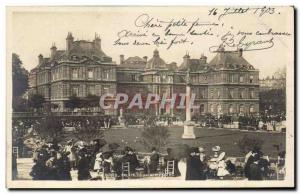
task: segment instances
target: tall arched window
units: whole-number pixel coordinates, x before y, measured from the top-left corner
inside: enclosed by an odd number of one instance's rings
[[[204,113],[204,104],[201,104],[200,107],[200,113]]]
[[[222,107],[219,103],[217,106],[217,111],[218,113],[222,113]]]
[[[254,113],[255,112],[254,107],[254,105],[250,105],[249,110],[250,113]]]
[[[214,107],[212,103],[210,106],[210,112],[213,113],[214,111]]]
[[[242,103],[239,107],[239,113],[241,113],[239,114],[244,113],[244,105]]]
[[[233,105],[231,103],[229,106],[228,112],[231,114],[233,113]]]

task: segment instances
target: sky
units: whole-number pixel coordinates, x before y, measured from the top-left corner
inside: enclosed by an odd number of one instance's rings
[[[208,49],[212,46],[217,46],[222,42],[221,37],[229,31],[235,35],[238,31],[255,33],[257,30],[266,31],[271,28],[277,32],[287,32],[291,34],[290,36],[247,36],[249,41],[273,38],[274,46],[268,49],[266,49],[244,52],[243,55],[246,60],[256,68],[260,70],[260,78],[270,76],[279,68],[287,67],[293,65],[294,61],[293,54],[294,50],[293,45],[293,18],[292,9],[276,7],[276,14],[265,15],[260,17],[252,12],[245,14],[232,14],[224,16],[218,21],[218,16],[224,8],[217,8],[221,11],[215,16],[207,14],[214,7],[104,7],[88,7],[84,8],[76,7],[28,7],[26,8],[11,8],[8,14],[8,31],[7,36],[8,54],[15,53],[19,55],[25,68],[30,70],[36,66],[38,61],[38,55],[41,54],[48,58],[50,54],[50,47],[54,42],[58,50],[65,50],[66,46],[66,37],[68,32],[72,32],[75,40],[93,40],[96,33],[100,35],[102,43],[102,49],[107,55],[112,57],[113,61],[119,63],[119,55],[123,54],[126,58],[132,56],[145,56],[152,57],[154,49],[158,49],[161,57],[168,63],[175,61],[178,65],[182,63],[183,57],[188,51],[191,58],[200,58],[201,54],[207,55],[209,61],[214,57],[215,53],[211,53]],[[215,23],[219,24],[217,27],[211,26],[213,36],[188,36],[190,43],[184,44],[178,44],[168,49],[164,46],[157,46],[153,44],[145,46],[135,46],[131,44],[124,46],[117,46],[113,44],[118,38],[118,33],[124,30],[148,34],[147,38],[137,40],[153,40],[152,33],[157,33],[163,38],[165,26],[161,28],[145,28],[136,26],[134,21],[146,21],[142,19],[138,20],[136,19],[143,14],[147,15],[155,21],[185,20],[192,22],[199,18],[199,21],[203,23]],[[183,27],[171,27],[172,32],[185,32],[187,28]],[[124,38],[122,40],[131,42],[136,38]],[[198,27],[199,31],[203,31],[211,27]],[[170,42],[170,37],[167,37],[167,42]]]

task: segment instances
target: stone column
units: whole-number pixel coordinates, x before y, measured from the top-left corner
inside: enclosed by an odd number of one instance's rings
[[[194,122],[191,121],[191,109],[190,105],[191,93],[191,84],[189,82],[189,72],[187,76],[186,93],[186,119],[184,123],[184,132],[182,136],[182,139],[195,139],[196,137],[194,133]]]

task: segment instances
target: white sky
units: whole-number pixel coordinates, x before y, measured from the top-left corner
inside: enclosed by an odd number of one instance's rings
[[[185,18],[191,22],[198,18],[202,22],[219,22],[216,17],[208,16],[208,10],[213,7],[173,7],[153,8],[137,7],[133,8],[127,7],[120,8],[116,7],[110,7],[66,8],[60,8],[56,7],[48,8],[38,8],[16,9],[12,15],[12,20],[8,21],[8,26],[11,26],[8,42],[11,46],[11,50],[19,55],[26,69],[30,70],[37,65],[37,57],[40,53],[47,57],[50,55],[50,47],[54,41],[58,49],[65,49],[67,32],[72,32],[75,39],[93,40],[95,32],[101,36],[103,51],[110,56],[118,63],[120,54],[124,54],[126,58],[130,56],[147,56],[151,58],[156,45],[138,47],[134,46],[113,46],[113,42],[117,39],[117,33],[124,29],[135,31],[145,31],[134,26],[135,19],[141,14],[146,13],[155,19],[168,20],[172,18],[177,19]],[[261,78],[272,74],[279,68],[286,66],[292,66],[294,61],[293,57],[293,20],[292,9],[281,8],[277,8],[278,14],[262,17],[258,17],[251,14],[247,14],[243,16],[231,15],[223,17],[220,24],[224,23],[224,27],[212,29],[215,34],[223,35],[232,26],[235,33],[239,30],[255,32],[258,30],[264,31],[272,27],[274,31],[283,32],[290,32],[292,36],[278,36],[274,37],[274,45],[271,49],[247,52],[244,52],[244,56],[254,67],[259,69]],[[195,43],[176,46],[168,50],[164,47],[158,47],[161,56],[167,63],[174,62],[181,64],[183,55],[188,51],[192,58],[199,58],[202,53],[206,54],[209,62],[214,55],[208,51],[210,46],[214,46],[220,44],[220,37],[212,36],[214,37],[202,37],[190,38]],[[149,29],[148,33],[153,32],[162,33],[159,31]],[[249,40],[256,40],[255,37]]]

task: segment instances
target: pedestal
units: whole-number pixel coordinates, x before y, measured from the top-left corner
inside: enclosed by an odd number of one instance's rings
[[[190,122],[185,122],[184,125],[184,132],[182,136],[182,139],[195,139],[196,137],[194,133],[194,123]]]
[[[124,117],[119,116],[118,121],[119,119],[119,123],[121,127],[125,127],[125,122],[123,118]]]

